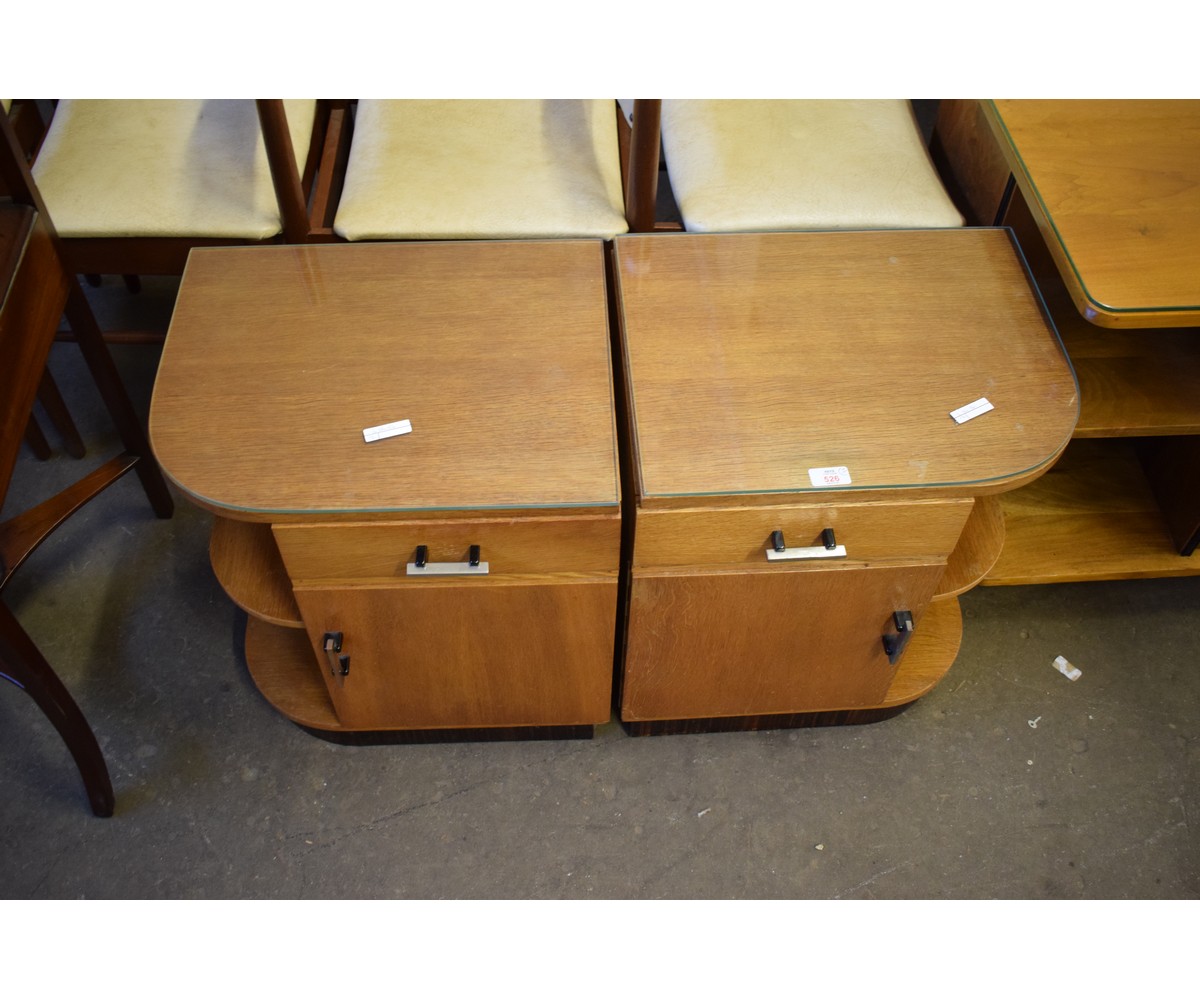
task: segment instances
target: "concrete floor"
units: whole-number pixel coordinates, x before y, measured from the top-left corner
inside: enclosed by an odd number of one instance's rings
[[[589,741],[347,747],[315,739],[281,717],[257,694],[240,651],[245,618],[223,594],[207,563],[208,516],[180,499],[173,520],[156,521],[132,475],[104,494],[33,556],[6,591],[6,599],[75,695],[104,749],[118,798],[113,819],[93,819],[73,764],[55,732],[19,689],[0,685],[0,895],[6,898],[391,898],[1194,899],[1200,896],[1200,675],[1200,578],[976,590],[962,597],[966,631],[958,660],[943,684],[901,716],[871,726],[634,739],[610,722]],[[116,449],[73,344],[58,344],[51,360],[98,462]],[[48,494],[84,466],[65,456],[41,464],[27,454],[20,460],[6,515]],[[159,349],[130,345],[115,350],[140,410],[146,413]],[[1073,683],[1051,666],[1060,654],[1083,670]],[[120,287],[105,287],[96,301],[128,304]],[[166,308],[151,289],[135,308]]]

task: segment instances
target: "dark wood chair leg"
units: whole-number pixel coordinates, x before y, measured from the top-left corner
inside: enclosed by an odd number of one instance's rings
[[[40,425],[31,413],[26,426],[25,440],[36,458],[41,461],[49,459],[52,453],[49,443]]]
[[[30,695],[61,736],[75,761],[84,784],[94,815],[110,818],[114,811],[115,799],[107,767],[95,736],[79,707],[10,610],[0,600],[0,674]]]
[[[43,374],[38,393],[38,399],[63,439],[64,446],[69,455],[78,459],[86,456],[86,448],[67,406],[48,368]]]
[[[135,468],[156,516],[169,519],[173,513],[173,500],[149,444],[147,436],[128,396],[84,293],[76,281],[72,279],[69,284],[65,313],[96,384],[123,441],[126,449],[140,458]]]
[[[133,274],[125,274],[123,278],[127,291],[133,294],[137,294],[141,292],[142,287],[139,275]]]

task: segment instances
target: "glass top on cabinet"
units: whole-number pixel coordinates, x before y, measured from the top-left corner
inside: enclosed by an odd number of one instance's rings
[[[974,484],[965,494],[997,490],[1048,465],[1066,445],[1079,413],[1075,376],[1006,229],[708,235],[674,234],[617,237],[615,256],[638,490],[640,499],[749,495],[778,496],[901,488],[938,491]],[[950,414],[981,400],[981,414],[959,424]]]
[[[985,103],[1008,150],[1009,161],[1042,224],[1064,278],[1085,317],[1102,325],[1190,326],[1200,324],[1200,100],[993,100]]]
[[[366,244],[193,250],[189,259],[162,357],[151,409],[151,438],[164,471],[194,500],[219,512],[266,515],[617,507],[619,488],[603,247],[599,240]],[[367,443],[363,430],[408,420],[412,432]]]

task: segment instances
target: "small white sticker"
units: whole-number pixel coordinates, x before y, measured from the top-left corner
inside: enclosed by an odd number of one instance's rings
[[[851,478],[848,468],[843,466],[836,467],[812,468],[808,470],[811,484],[815,487],[831,487],[851,485]]]
[[[409,434],[412,430],[411,420],[405,419],[390,423],[367,428],[363,430],[364,441],[368,443],[400,435]]]
[[[950,415],[956,423],[961,424],[995,408],[985,396],[951,412]]]

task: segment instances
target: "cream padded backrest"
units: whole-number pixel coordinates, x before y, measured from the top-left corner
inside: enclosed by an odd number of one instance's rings
[[[335,232],[347,240],[593,237],[609,237],[626,231],[614,100],[522,100],[359,101],[345,183],[334,224]]]
[[[663,144],[669,178],[687,230],[700,232],[896,228],[961,227],[963,220],[946,193],[926,151],[909,102],[896,100],[798,101],[663,101],[661,117]]]
[[[34,168],[34,175],[58,232],[65,237],[202,237],[264,239],[278,234],[282,227],[254,100],[64,100],[59,102]],[[301,171],[308,151],[316,110],[315,100],[285,100],[293,148]]]

